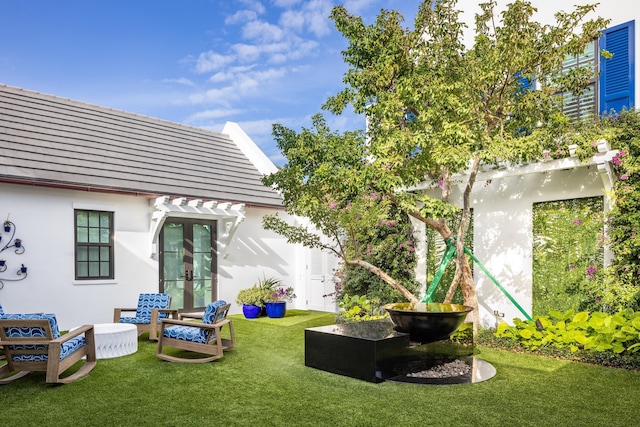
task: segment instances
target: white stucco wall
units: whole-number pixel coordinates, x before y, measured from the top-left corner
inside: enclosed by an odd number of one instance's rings
[[[231,313],[241,313],[241,308],[235,302],[235,298],[239,290],[253,285],[259,278],[268,277],[275,277],[281,279],[283,286],[293,286],[297,297],[294,301],[288,304],[288,308],[305,308],[305,296],[304,265],[298,255],[303,249],[297,245],[289,244],[280,236],[271,231],[267,231],[262,228],[262,216],[273,213],[273,210],[262,208],[247,208],[247,217],[240,226],[228,250],[226,259],[218,257],[219,297],[233,304]]]
[[[538,202],[600,196],[605,196],[602,178],[595,165],[559,171],[529,174],[476,182],[471,199],[474,218],[474,254],[487,269],[526,312],[531,316],[532,306],[532,284],[533,280],[532,261],[533,232],[532,227],[532,205]],[[480,323],[485,326],[495,326],[496,320],[494,310],[505,315],[502,319],[511,322],[514,317],[526,318],[479,267],[475,266],[474,275],[480,308]]]
[[[8,313],[35,312],[51,312],[56,314],[62,329],[68,329],[74,326],[112,321],[114,307],[135,307],[140,292],[158,292],[158,258],[151,258],[150,216],[152,209],[147,198],[130,196],[18,185],[0,184],[0,219],[4,220],[8,214],[17,227],[16,237],[22,239],[25,249],[24,255],[16,255],[10,249],[1,253],[0,258],[7,261],[7,271],[0,274],[0,278],[18,278],[15,273],[22,263],[28,268],[28,278],[17,282],[5,281],[0,293],[0,302]],[[232,304],[232,312],[241,312],[235,301],[235,297],[240,288],[251,286],[262,275],[281,277],[286,285],[296,286],[298,297],[289,307],[305,305],[304,284],[297,289],[301,274],[296,259],[297,246],[289,245],[281,238],[261,228],[261,219],[268,209],[247,208],[247,214],[228,250],[227,258],[219,257],[219,297]],[[114,211],[115,241],[115,281],[74,281],[74,208]]]

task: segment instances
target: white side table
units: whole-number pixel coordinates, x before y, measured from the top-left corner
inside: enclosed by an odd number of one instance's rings
[[[104,323],[100,324],[94,324],[94,330],[96,349],[96,359],[114,358],[135,353],[138,348],[138,339],[137,328],[134,324],[111,323]]]

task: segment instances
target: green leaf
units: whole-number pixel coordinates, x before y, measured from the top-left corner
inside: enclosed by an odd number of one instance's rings
[[[526,339],[530,339],[533,335],[533,331],[528,329],[524,329],[519,331],[519,335],[524,338]]]
[[[585,322],[587,321],[589,317],[589,313],[585,311],[581,312],[580,312],[575,315],[572,320],[572,323],[576,324],[580,324]]]

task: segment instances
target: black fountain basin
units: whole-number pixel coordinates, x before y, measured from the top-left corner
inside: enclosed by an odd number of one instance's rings
[[[438,341],[447,338],[457,330],[463,323],[468,313],[473,311],[473,307],[457,304],[429,303],[392,303],[382,306],[388,313],[395,326],[394,330],[410,334],[411,341],[423,343],[428,343]]]

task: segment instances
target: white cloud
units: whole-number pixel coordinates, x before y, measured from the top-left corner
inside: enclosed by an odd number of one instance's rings
[[[207,110],[203,111],[193,114],[186,119],[184,123],[191,123],[204,121],[213,119],[228,118],[235,115],[242,114],[245,110],[237,109],[215,109],[211,110]]]
[[[253,10],[259,14],[264,14],[266,10],[265,9],[261,2],[254,0],[240,0],[240,2],[246,5],[249,9]]]
[[[282,64],[288,61],[288,57],[285,55],[281,53],[276,53],[269,58],[268,63],[273,64]]]
[[[245,44],[243,43],[233,44],[232,49],[236,54],[237,57],[241,62],[246,63],[250,62],[257,61],[260,56],[261,52],[260,48],[255,45]]]
[[[208,51],[200,54],[196,62],[196,72],[200,73],[204,73],[212,71],[219,69],[232,62],[235,58],[229,55],[222,55],[217,53],[213,51]]]
[[[254,78],[263,81],[276,79],[282,77],[286,76],[286,71],[283,67],[278,69],[270,69],[262,71],[257,71],[249,74]]]
[[[345,0],[344,5],[345,9],[351,14],[356,15],[367,9],[370,5],[370,0]]]
[[[287,8],[299,3],[301,1],[299,0],[274,0],[274,2],[273,2],[276,6],[284,8]]]
[[[280,27],[263,21],[251,21],[243,26],[242,34],[245,39],[254,40],[258,40],[262,42],[276,42],[282,40],[285,34],[285,33]]]
[[[301,32],[304,28],[305,20],[304,14],[300,11],[288,10],[281,14],[279,22],[283,27],[291,29],[295,31]]]
[[[252,96],[258,93],[261,86],[268,84],[270,82],[286,76],[287,70],[283,68],[272,68],[264,70],[254,71],[249,67],[237,67],[231,69],[226,72],[219,72],[213,75],[209,80],[214,83],[219,83],[228,82],[227,86],[210,89],[203,93],[192,94],[188,98],[188,102],[192,104],[200,104],[209,103],[223,105],[229,105],[234,101],[238,101],[238,98],[244,96]]]
[[[305,21],[309,31],[313,33],[318,37],[326,35],[331,32],[331,28],[329,24],[329,15],[333,6],[332,2],[328,0],[310,0],[312,1],[305,2],[302,10],[305,17]]]
[[[163,83],[170,84],[174,84],[172,83],[188,86],[194,86],[194,82],[186,78],[178,78],[176,79],[166,78],[162,80]]]
[[[230,25],[258,19],[258,14],[254,11],[244,9],[246,10],[238,10],[235,14],[225,17],[225,24]]]

